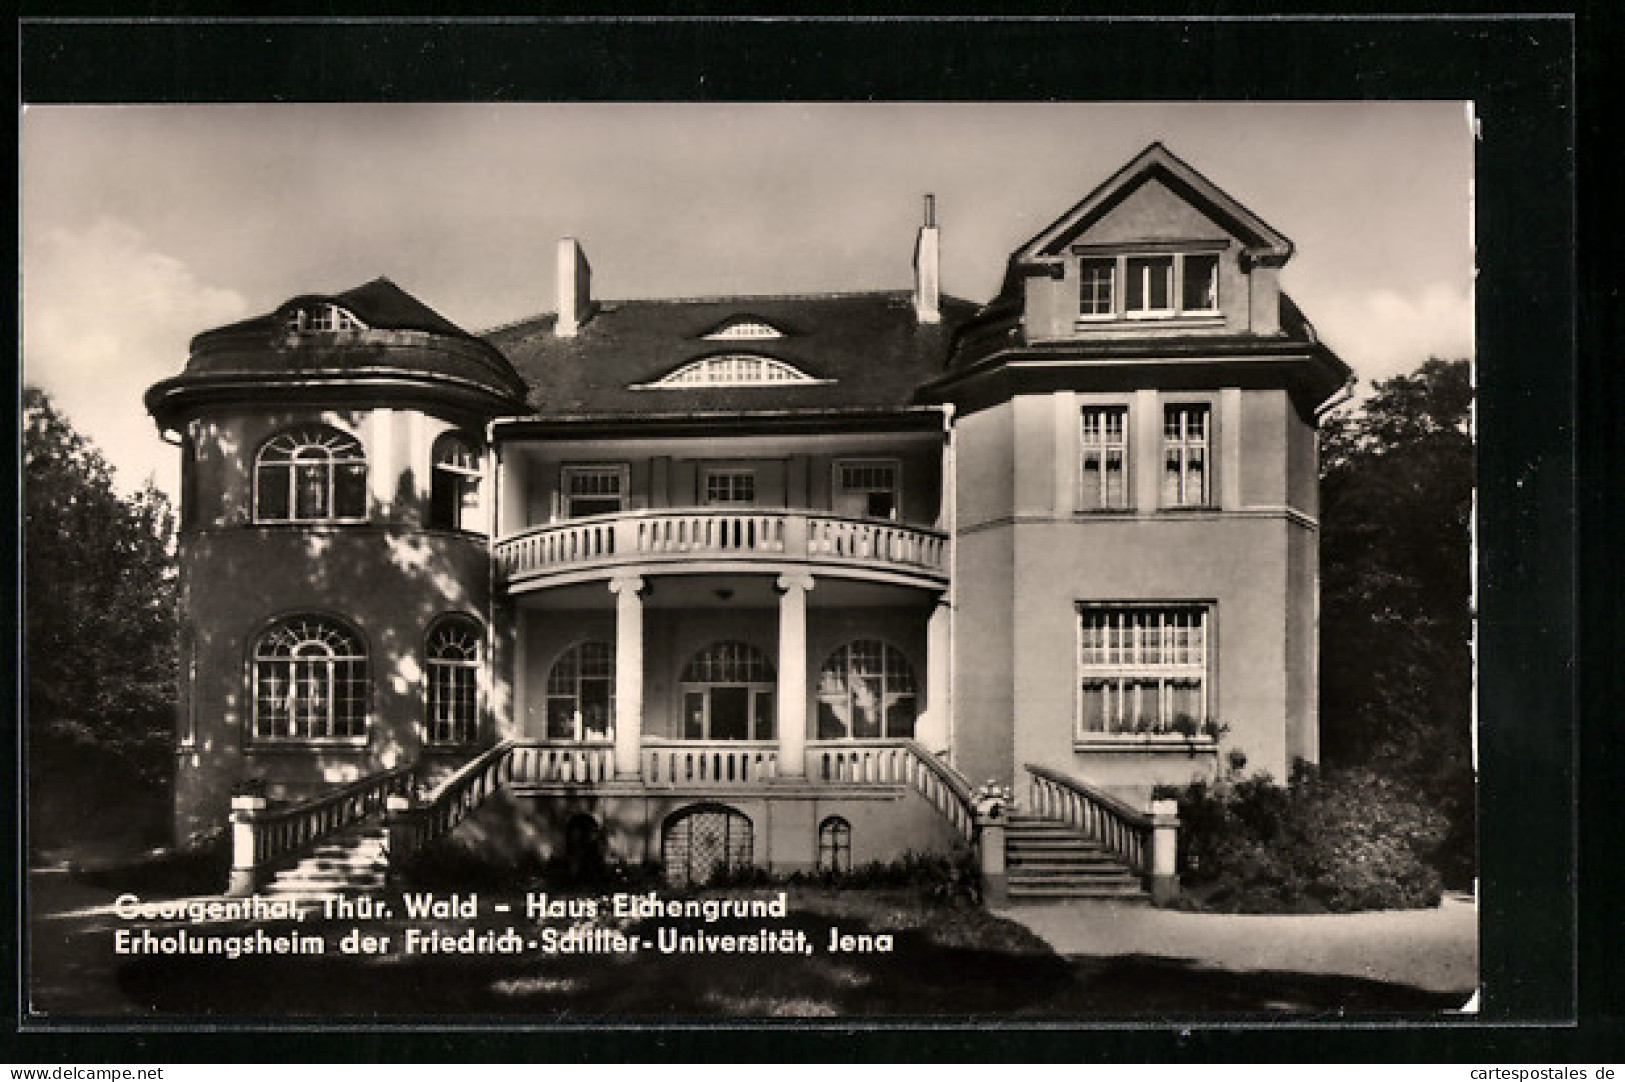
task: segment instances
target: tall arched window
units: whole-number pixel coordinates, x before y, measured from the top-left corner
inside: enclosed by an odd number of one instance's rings
[[[913,738],[917,710],[917,686],[913,670],[900,650],[878,640],[856,640],[837,649],[823,665],[819,685],[819,739],[868,738]]]
[[[431,525],[436,528],[484,532],[481,498],[481,455],[476,444],[459,433],[446,433],[434,445],[432,487]]]
[[[452,616],[435,622],[426,640],[426,740],[432,744],[459,744],[473,742],[478,736],[478,681],[482,636],[479,624],[468,617]]]
[[[568,649],[556,662],[549,675],[547,687],[547,735],[549,739],[580,741],[608,740],[613,734],[615,669],[613,646],[603,642],[582,642]]]
[[[308,426],[281,432],[262,445],[256,458],[255,483],[255,519],[261,522],[306,522],[365,521],[367,510],[367,463],[362,447],[358,439],[329,426]]]
[[[366,652],[358,635],[330,618],[298,614],[276,622],[261,635],[253,650],[253,735],[256,740],[355,740],[366,736],[368,688]]]
[[[818,829],[818,871],[830,873],[843,873],[851,870],[851,827],[848,821],[838,816],[831,816],[822,821]]]
[[[772,740],[775,734],[775,670],[761,649],[743,642],[725,641],[712,644],[691,658],[681,677],[683,738],[693,740]]]

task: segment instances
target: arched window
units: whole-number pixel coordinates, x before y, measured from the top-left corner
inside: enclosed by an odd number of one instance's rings
[[[568,649],[556,662],[549,675],[547,687],[547,738],[557,740],[588,741],[608,740],[613,734],[615,669],[613,646],[602,642],[582,642]]]
[[[256,459],[255,520],[262,522],[308,522],[365,521],[367,506],[367,462],[361,445],[357,438],[327,426],[309,426],[281,432],[261,446]]]
[[[851,870],[851,827],[848,821],[838,816],[831,816],[821,822],[818,829],[818,871],[830,873],[843,873]]]
[[[704,885],[710,882],[721,872],[750,866],[753,854],[753,824],[747,816],[733,809],[719,805],[699,805],[679,812],[667,819],[662,834],[662,861],[667,882],[675,886]]]
[[[432,744],[459,744],[473,742],[478,737],[478,681],[482,636],[479,624],[467,617],[453,616],[439,621],[431,628],[425,646],[427,686],[426,703],[426,740]]]
[[[715,642],[694,656],[682,672],[683,738],[693,740],[772,740],[775,735],[775,670],[763,652],[750,644],[734,641]]]
[[[814,377],[787,362],[775,358],[751,354],[720,354],[693,361],[649,384],[633,385],[640,388],[662,388],[708,386],[775,386],[785,384],[808,384],[829,382]]]
[[[440,437],[434,445],[432,487],[431,524],[435,528],[484,532],[481,498],[481,458],[479,448],[463,435],[449,433]]]
[[[355,740],[366,736],[368,688],[366,653],[358,635],[329,618],[311,615],[295,615],[276,622],[261,635],[253,650],[253,735],[256,740]]]
[[[913,738],[917,709],[917,685],[913,671],[902,651],[878,640],[856,640],[837,649],[823,665],[819,685],[819,739],[868,738]]]

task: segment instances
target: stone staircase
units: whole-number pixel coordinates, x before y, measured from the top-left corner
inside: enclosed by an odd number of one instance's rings
[[[386,835],[381,818],[374,816],[324,839],[290,866],[274,873],[259,891],[262,895],[311,899],[336,894],[377,893],[385,888],[387,872]]]
[[[1150,904],[1139,877],[1114,854],[1066,822],[1019,814],[1010,816],[1006,830],[1006,854],[1008,893],[1011,902],[1042,902],[1081,899],[1104,899],[1122,902]]]

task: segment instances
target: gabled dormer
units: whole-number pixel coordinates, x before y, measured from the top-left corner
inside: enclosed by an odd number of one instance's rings
[[[1008,287],[1019,288],[1026,340],[1036,342],[1085,338],[1162,336],[1171,334],[1272,335],[1280,333],[1278,269],[1292,254],[1291,242],[1159,143],[1155,143],[1012,254]]]

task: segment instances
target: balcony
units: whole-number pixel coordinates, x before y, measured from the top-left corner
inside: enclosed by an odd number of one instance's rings
[[[530,529],[495,542],[494,555],[500,577],[516,592],[604,575],[624,568],[679,571],[775,569],[790,564],[806,564],[858,577],[912,584],[943,584],[949,575],[947,535],[935,530],[903,524],[792,511],[687,509],[679,511],[643,511],[577,519]]]

